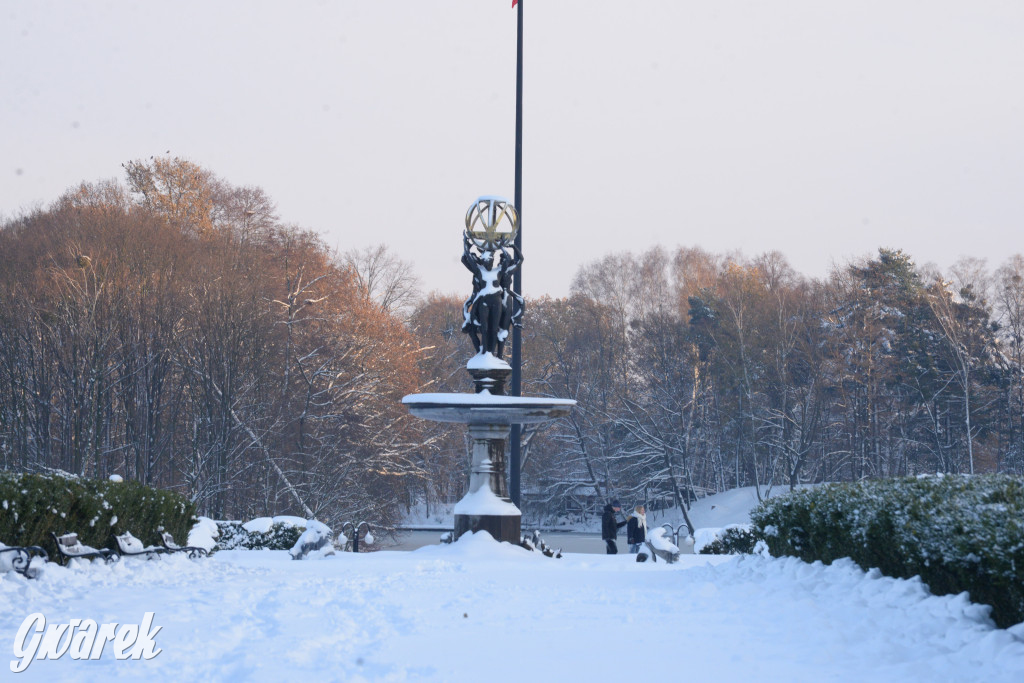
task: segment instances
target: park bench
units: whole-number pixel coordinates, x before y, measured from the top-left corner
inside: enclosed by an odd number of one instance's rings
[[[545,557],[552,557],[558,559],[562,558],[561,548],[552,548],[546,545],[541,536],[539,530],[535,530],[531,533],[521,536],[520,546],[528,550],[533,551],[539,550]]]
[[[118,553],[108,549],[97,549],[81,544],[76,533],[69,533],[59,536],[51,532],[56,547],[63,564],[68,564],[71,559],[103,559],[105,563],[115,562],[120,559]]]
[[[299,537],[294,546],[288,551],[293,560],[298,560],[327,557],[335,554],[335,549],[332,543],[332,530],[324,524],[315,520],[308,520],[306,528]]]
[[[196,559],[199,557],[207,557],[209,553],[208,549],[194,546],[180,546],[176,544],[171,533],[162,530],[160,533],[162,544],[168,553],[177,553],[182,552],[186,553],[189,559]]]
[[[542,554],[546,557],[552,557],[556,559],[561,559],[562,555],[561,548],[552,548],[548,546],[542,542],[541,546],[541,550]]]
[[[43,557],[45,562],[49,560],[48,553],[42,548],[38,546],[6,546],[0,543],[0,571],[12,570],[28,578],[35,578],[38,574],[38,570],[31,569],[31,560],[35,557]]]
[[[651,552],[651,559],[656,563],[659,557],[669,564],[676,562],[679,558],[681,553],[678,547],[670,539],[667,535],[668,531],[665,527],[672,528],[665,525],[662,527],[651,529],[647,539],[643,542]]]
[[[678,560],[680,556],[678,549],[675,551],[661,548],[657,548],[649,541],[644,541],[645,544],[651,553],[652,559],[656,562],[657,558],[661,558],[669,564],[671,564]]]
[[[331,542],[330,535],[315,535],[306,536],[305,534],[299,538],[296,545],[288,552],[293,560],[299,560],[304,559],[314,553],[321,551],[329,546]],[[323,554],[334,554],[333,549],[330,549]]]
[[[149,559],[161,554],[169,552],[166,548],[155,546],[144,546],[143,543],[129,532],[119,535],[113,533],[113,538],[122,556],[131,557],[145,557]]]

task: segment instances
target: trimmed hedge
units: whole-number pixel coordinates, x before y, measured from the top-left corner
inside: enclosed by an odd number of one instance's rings
[[[76,533],[83,544],[101,548],[110,545],[112,533],[130,532],[147,544],[159,544],[157,530],[161,527],[171,533],[179,543],[184,543],[194,521],[195,505],[179,494],[151,488],[136,482],[113,482],[77,478],[69,475],[51,474],[42,475],[0,472],[0,542],[9,545],[41,545],[55,557],[56,550],[48,533]]]
[[[700,549],[699,554],[753,554],[760,538],[757,532],[744,525],[733,525],[723,529],[714,541],[705,545]]]
[[[1004,475],[938,476],[825,485],[812,489],[803,489],[765,501],[750,514],[757,534],[765,539],[772,556],[791,555],[809,562],[819,560],[827,564],[841,557],[850,557],[863,568],[878,568],[884,575],[902,578],[920,576],[935,595],[968,592],[973,602],[991,605],[994,623],[1005,628],[1024,621],[1024,478]]]
[[[304,526],[289,525],[281,522],[273,523],[268,532],[247,531],[241,522],[225,521],[216,521],[219,532],[216,542],[215,550],[245,549],[250,550],[266,549],[271,550],[289,550],[294,547],[305,528]]]

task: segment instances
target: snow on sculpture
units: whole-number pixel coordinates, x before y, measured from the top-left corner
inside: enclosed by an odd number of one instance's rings
[[[461,263],[473,274],[473,292],[463,305],[464,322],[461,330],[469,335],[479,356],[491,355],[500,361],[511,327],[520,326],[524,305],[523,297],[512,289],[513,275],[523,262],[523,255],[514,242],[518,229],[518,218],[514,208],[504,200],[494,197],[480,197],[467,212]]]

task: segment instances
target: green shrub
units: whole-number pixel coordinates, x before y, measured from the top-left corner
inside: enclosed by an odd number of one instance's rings
[[[744,525],[727,526],[716,539],[710,543],[705,545],[700,549],[699,554],[754,554],[756,544],[760,538],[754,530]]]
[[[1024,620],[1024,478],[1002,475],[940,476],[827,485],[812,489],[803,489],[764,502],[750,514],[757,534],[763,536],[772,555],[792,555],[809,562],[819,560],[827,564],[841,557],[849,557],[864,568],[877,568],[885,575],[903,578],[919,575],[935,595],[968,592],[973,602],[991,605],[993,621],[1004,629]]]
[[[233,521],[217,521],[218,534],[216,540],[215,551],[224,550],[230,550],[238,548],[249,549],[249,532],[244,529],[241,522]]]
[[[274,523],[268,533],[263,534],[263,548],[271,550],[289,550],[294,547],[302,533],[305,531],[305,527],[294,526],[281,523]]]
[[[82,544],[103,548],[110,544],[112,533],[130,532],[147,544],[158,544],[158,529],[162,527],[182,543],[194,522],[195,505],[179,494],[151,488],[136,482],[116,482],[82,479],[68,475],[50,474],[41,475],[0,472],[0,542],[9,545],[41,545],[54,555],[56,551],[49,534],[77,533]]]
[[[294,547],[305,528],[281,522],[273,523],[267,532],[247,531],[242,523],[233,521],[217,521],[219,533],[215,550],[245,549],[250,550],[266,549],[271,550],[288,550]]]

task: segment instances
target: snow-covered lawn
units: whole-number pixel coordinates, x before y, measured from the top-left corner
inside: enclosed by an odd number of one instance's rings
[[[829,567],[785,559],[684,556],[678,565],[635,563],[633,556],[568,555],[559,561],[495,542],[479,533],[450,546],[430,546],[417,551],[338,555],[321,560],[294,562],[282,551],[226,551],[202,561],[169,556],[156,561],[128,559],[114,566],[47,567],[40,579],[28,580],[13,574],[0,575],[0,647],[10,657],[16,632],[27,615],[40,611],[51,624],[89,618],[99,622],[140,623],[145,611],[155,612],[154,624],[163,627],[154,639],[163,652],[151,661],[117,661],[110,655],[98,661],[35,661],[22,676],[26,680],[105,680],[114,677],[160,680],[301,681],[340,680],[533,681],[1023,681],[1024,677],[1024,628],[994,630],[981,608],[958,596],[932,597],[919,582],[887,579],[843,561]],[[13,677],[4,661],[0,678]]]

